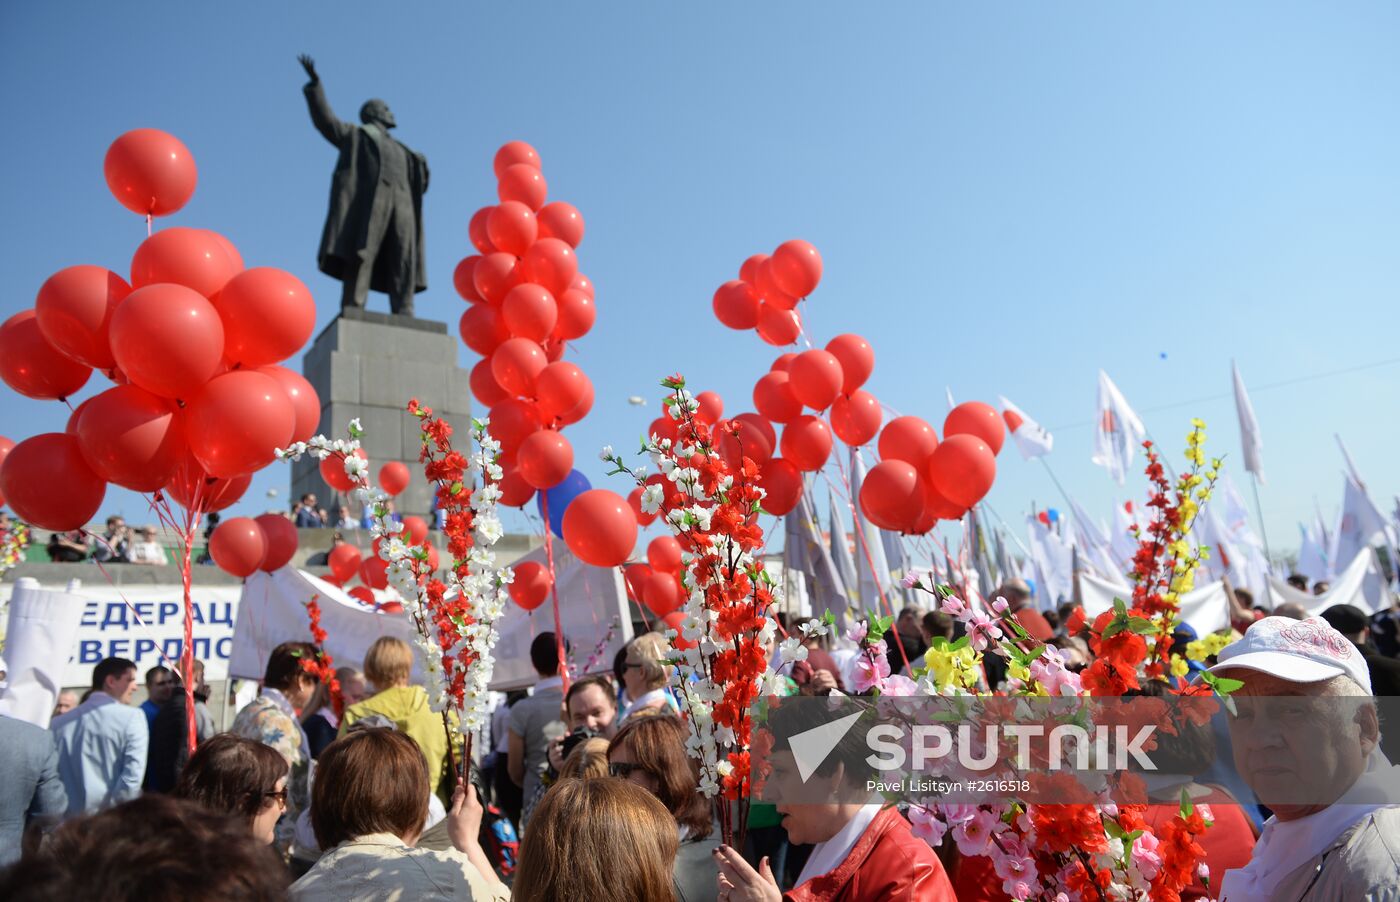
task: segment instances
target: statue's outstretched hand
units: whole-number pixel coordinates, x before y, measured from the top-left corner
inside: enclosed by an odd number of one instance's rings
[[[311,84],[315,84],[319,83],[319,77],[315,69],[315,65],[314,60],[308,55],[302,54],[298,56],[298,60],[308,75]]]

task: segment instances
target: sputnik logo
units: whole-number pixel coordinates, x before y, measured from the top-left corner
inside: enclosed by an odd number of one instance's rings
[[[862,713],[858,711],[831,722],[793,735],[788,740],[801,780],[805,783],[809,778],[822,764],[837,745],[861,717]]]

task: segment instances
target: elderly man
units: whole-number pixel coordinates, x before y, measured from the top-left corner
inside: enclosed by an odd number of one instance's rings
[[[1226,872],[1221,889],[1221,902],[1258,902],[1281,899],[1348,900],[1395,898],[1400,894],[1400,769],[1392,768],[1378,750],[1379,720],[1364,659],[1354,645],[1319,617],[1302,620],[1273,616],[1256,621],[1241,640],[1223,649],[1211,673],[1244,682],[1234,694],[1236,710],[1229,723],[1236,767],[1262,803],[1272,809],[1247,867]]]

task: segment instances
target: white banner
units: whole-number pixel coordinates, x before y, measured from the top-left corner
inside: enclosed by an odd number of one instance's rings
[[[67,650],[69,657],[62,674],[62,687],[89,687],[93,666],[105,657],[122,657],[135,661],[140,677],[150,667],[180,658],[184,639],[183,591],[181,585],[141,585],[117,586],[105,583],[75,587],[70,593],[86,601],[73,646]],[[239,586],[197,586],[192,587],[194,656],[205,663],[205,681],[213,682],[225,679],[240,591]],[[14,586],[0,583],[0,599],[8,601]]]
[[[1200,637],[1229,627],[1229,601],[1222,582],[1217,581],[1201,587],[1182,596],[1179,601],[1182,620],[1191,626]],[[1131,604],[1132,589],[1125,584],[1117,584],[1086,573],[1080,573],[1078,578],[1085,613],[1090,622],[1101,613],[1112,609],[1115,597]]]
[[[69,650],[76,647],[76,639],[85,604],[84,599],[64,591],[42,589],[36,579],[23,578],[4,590],[13,592],[9,604],[4,656],[8,673],[6,689],[0,695],[0,713],[47,729],[60,690],[65,685],[64,674]]]
[[[1390,593],[1376,563],[1374,550],[1368,547],[1358,552],[1345,570],[1339,574],[1329,591],[1321,595],[1300,591],[1274,576],[1269,576],[1269,603],[1274,608],[1285,603],[1300,604],[1310,616],[1318,616],[1329,607],[1339,604],[1350,604],[1369,614],[1385,610],[1390,607]]]

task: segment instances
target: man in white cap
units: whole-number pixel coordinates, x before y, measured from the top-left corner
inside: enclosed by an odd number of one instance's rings
[[[1252,624],[1242,639],[1222,650],[1211,673],[1244,682],[1234,695],[1236,710],[1229,723],[1236,767],[1259,799],[1275,813],[1265,824],[1248,866],[1224,873],[1220,902],[1261,902],[1265,900],[1400,900],[1400,768],[1392,768],[1379,750],[1379,721],[1366,664],[1354,645],[1319,617],[1300,620],[1270,615]]]

